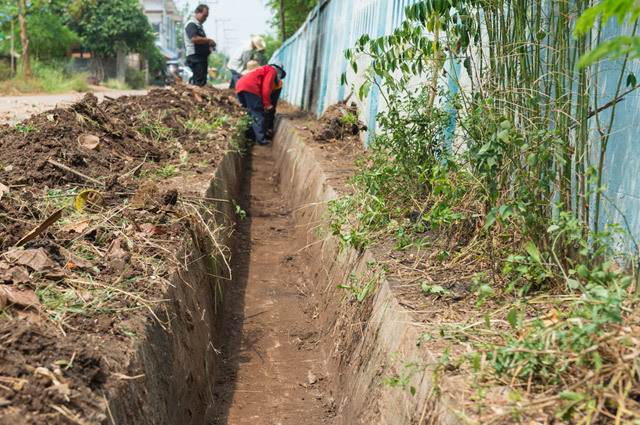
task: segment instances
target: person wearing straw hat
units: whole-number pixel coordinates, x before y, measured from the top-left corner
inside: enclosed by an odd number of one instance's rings
[[[247,67],[248,62],[253,58],[254,51],[262,52],[266,49],[266,44],[262,37],[252,34],[250,39],[243,42],[232,55],[229,60],[228,67],[232,75],[230,86],[230,88],[235,88],[237,82],[242,77],[242,73]]]
[[[251,126],[246,133],[250,143],[256,143],[260,145],[265,145],[270,142],[265,136],[265,115],[275,108],[272,103],[272,95],[274,91],[281,87],[281,81],[286,75],[284,69],[278,64],[273,64],[260,67],[247,73],[239,79],[236,85],[236,93],[241,104],[246,108],[251,119]]]

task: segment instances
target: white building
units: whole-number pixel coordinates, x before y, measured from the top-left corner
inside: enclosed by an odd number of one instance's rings
[[[157,38],[156,44],[163,54],[169,59],[177,59],[179,54],[177,42],[178,30],[178,24],[182,21],[182,17],[173,0],[140,0],[144,8],[144,12],[153,28]]]

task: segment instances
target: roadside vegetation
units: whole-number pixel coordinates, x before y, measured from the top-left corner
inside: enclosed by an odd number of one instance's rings
[[[71,0],[37,1],[14,0],[0,3],[0,92],[4,94],[16,93],[84,91],[88,88],[88,80],[96,82],[104,81],[107,64],[116,58],[132,53],[140,54],[141,63],[148,62],[150,76],[164,68],[164,58],[154,44],[155,38],[153,30],[141,8],[141,4],[135,0]],[[118,86],[129,88],[139,88],[146,85],[144,71],[128,67]],[[92,58],[90,67],[76,67],[72,55],[73,48],[82,50],[85,55]],[[103,20],[102,16],[111,16],[110,20]]]
[[[406,20],[392,35],[372,40],[365,34],[346,54],[353,71],[367,80],[353,91],[363,99],[375,85],[389,108],[377,117],[378,131],[351,182],[353,193],[331,203],[333,233],[341,238],[342,246],[360,249],[392,241],[397,253],[412,253],[412,283],[428,297],[444,300],[452,287],[437,281],[443,270],[458,276],[448,280],[461,283],[467,278],[475,307],[460,324],[447,321],[422,339],[440,338],[449,346],[436,364],[412,363],[412,370],[431,367],[438,397],[438,380],[448,373],[465,374],[474,393],[474,417],[460,416],[470,423],[494,423],[539,418],[541,414],[568,423],[640,423],[640,330],[637,240],[626,222],[610,222],[610,213],[618,207],[605,195],[604,160],[616,120],[617,102],[638,87],[635,75],[629,71],[629,59],[637,54],[637,13],[625,3],[613,0],[589,10],[589,2],[524,3],[519,1],[427,0],[406,8]],[[615,10],[620,24],[629,18],[632,33],[600,45],[604,27]],[[611,103],[601,104],[595,88],[605,69],[610,77],[613,69],[618,73]],[[604,57],[617,57],[616,67],[596,61]],[[393,377],[391,385],[407,385],[408,379]],[[363,55],[370,59],[362,70]],[[393,278],[393,265],[385,270]],[[499,396],[494,388],[506,388]]]
[[[305,21],[310,11],[318,4],[318,0],[267,0],[266,5],[273,11],[274,15],[271,21],[271,26],[278,31],[278,37],[281,44],[288,38],[292,36]]]
[[[0,79],[0,93],[3,95],[10,95],[18,93],[60,93],[72,91],[83,92],[87,91],[89,85],[84,74],[75,72],[69,68],[67,61],[52,61],[48,62],[34,61],[32,64],[33,76],[27,76],[20,72],[12,78]]]

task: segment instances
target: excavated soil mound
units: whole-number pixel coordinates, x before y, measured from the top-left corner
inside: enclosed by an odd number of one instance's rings
[[[323,142],[328,142],[334,140],[341,140],[350,138],[354,136],[358,136],[360,132],[367,129],[366,125],[359,120],[357,107],[355,102],[348,106],[344,103],[338,103],[329,107],[326,111],[315,123],[311,125],[310,130],[316,141]]]
[[[7,185],[28,185],[35,184],[53,186],[80,181],[77,177],[51,164],[48,160],[57,160],[91,176],[112,178],[124,173],[133,162],[144,158],[157,162],[171,158],[178,148],[195,155],[203,153],[202,133],[185,129],[185,124],[214,104],[220,118],[241,113],[239,104],[225,91],[199,89],[210,101],[199,106],[194,101],[194,90],[180,84],[171,90],[155,89],[145,96],[128,96],[106,101],[99,104],[95,95],[89,93],[79,102],[68,108],[59,108],[40,114],[13,127],[3,126],[0,147],[3,153],[0,181]]]
[[[107,399],[122,383],[142,379],[129,369],[132,347],[148,321],[172,326],[172,318],[157,316],[167,290],[176,286],[169,279],[175,269],[188,270],[185,244],[193,250],[229,254],[215,244],[207,212],[185,183],[189,178],[208,181],[224,153],[243,141],[237,137],[242,111],[230,92],[178,85],[169,90],[157,89],[142,97],[125,97],[99,103],[91,93],[70,107],[48,111],[10,128],[5,126],[0,134],[0,149],[3,153],[0,171],[0,424],[107,423]]]

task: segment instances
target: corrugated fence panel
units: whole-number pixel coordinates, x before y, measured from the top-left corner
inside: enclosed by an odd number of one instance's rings
[[[390,33],[404,18],[404,7],[419,0],[323,0],[310,14],[305,23],[274,55],[272,60],[282,62],[288,72],[287,80],[281,97],[291,103],[320,114],[329,106],[349,96],[351,88],[339,85],[341,76],[347,69],[347,63],[343,51],[352,46],[364,34],[376,37]],[[362,103],[363,117],[371,128],[375,128],[375,117],[379,105],[377,93],[372,89],[371,97]],[[352,74],[354,84],[357,86],[358,76]]]
[[[603,228],[605,223],[621,223],[624,229],[630,231],[633,241],[627,241],[629,250],[633,251],[633,244],[640,242],[640,150],[638,146],[640,131],[640,93],[636,90],[624,96],[623,101],[616,104],[614,121],[604,160],[603,182],[607,185],[604,194],[608,199],[601,205],[600,228]],[[606,61],[601,66],[598,81],[598,106],[602,107],[612,101],[618,84],[623,60]],[[633,26],[627,23],[621,29],[612,24],[605,27],[602,37],[603,41],[618,34],[631,34]],[[629,72],[633,72],[636,76],[640,76],[640,64],[636,61],[629,61],[622,79],[620,95],[630,89],[625,83]],[[600,113],[600,120],[605,130],[609,124],[609,117],[613,108],[609,107]],[[594,129],[591,136],[596,140],[600,140]],[[594,158],[591,163],[596,165],[599,158]]]

